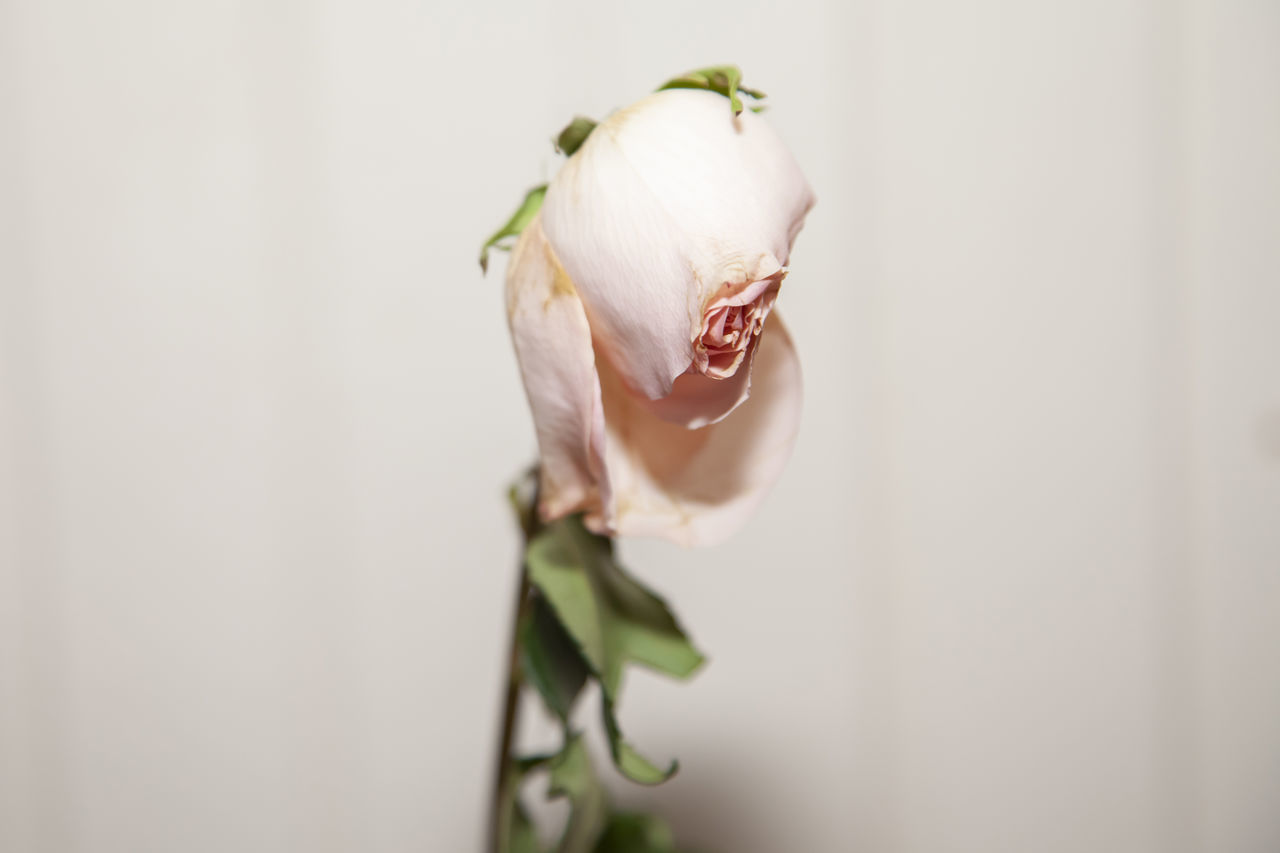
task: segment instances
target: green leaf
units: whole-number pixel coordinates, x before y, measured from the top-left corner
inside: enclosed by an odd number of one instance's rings
[[[588,118],[577,116],[561,131],[553,141],[556,151],[563,153],[567,156],[572,156],[580,147],[597,125],[595,121]]]
[[[570,801],[571,813],[558,849],[559,853],[591,853],[605,826],[608,809],[607,796],[592,768],[590,758],[580,734],[576,734],[568,739],[563,750],[553,760],[550,766],[549,797],[565,797]]]
[[[482,272],[487,272],[488,259],[490,250],[495,248],[509,251],[510,247],[499,242],[509,237],[518,236],[521,232],[532,220],[540,208],[548,186],[543,184],[529,190],[520,205],[505,224],[494,233],[482,247],[479,260]]]
[[[520,653],[521,665],[527,681],[535,687],[549,709],[567,726],[573,705],[588,676],[588,668],[572,639],[566,632],[542,594],[536,592],[528,616],[521,625]]]
[[[665,770],[660,768],[642,755],[623,738],[615,713],[615,703],[602,694],[602,714],[613,761],[618,770],[629,779],[640,784],[655,785],[667,781],[678,771],[679,762],[673,759]]]
[[[691,644],[664,601],[625,572],[614,559],[611,539],[590,533],[583,527],[580,517],[574,516],[549,525],[531,541],[525,554],[530,580],[544,597],[601,686],[603,713],[614,763],[623,774],[641,784],[656,784],[669,778],[678,768],[674,761],[664,771],[642,756],[622,738],[615,711],[625,665],[633,662],[676,677],[688,677],[702,664],[704,658]]]
[[[612,816],[593,853],[675,853],[674,840],[669,826],[660,818],[654,815],[620,813]]]
[[[535,755],[512,760],[512,766],[501,794],[497,847],[501,853],[543,853],[531,821],[519,798],[520,788],[528,774],[549,764],[556,756],[548,755]]]
[[[716,92],[730,99],[731,110],[735,116],[741,114],[744,108],[739,93],[758,100],[766,97],[765,92],[741,86],[742,72],[736,65],[719,65],[692,71],[668,81],[660,87],[658,91],[669,89],[701,89]],[[753,107],[753,111],[759,111]]]
[[[536,830],[528,814],[518,800],[514,803],[514,812],[504,853],[544,853],[537,837]]]
[[[515,761],[517,784],[521,783],[528,774],[547,766],[557,757],[558,753],[546,753],[517,757]]]
[[[526,558],[531,581],[542,591],[571,637],[576,642],[611,702],[617,695],[625,663],[634,662],[676,677],[689,677],[705,659],[692,645],[664,601],[625,572],[614,559],[611,539],[588,532],[577,515],[555,522],[534,538],[528,548]]]

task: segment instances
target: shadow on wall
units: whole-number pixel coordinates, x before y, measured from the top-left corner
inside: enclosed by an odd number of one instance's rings
[[[772,786],[760,783],[770,772],[759,755],[751,752],[751,744],[702,738],[696,743],[666,744],[681,761],[681,771],[667,784],[650,789],[632,785],[610,785],[619,810],[653,813],[667,821],[672,828],[677,848],[685,853],[777,853],[781,851],[804,850],[808,853],[871,850],[870,833],[856,825],[853,810],[839,818],[850,823],[840,826],[840,838],[823,837],[816,826],[803,840],[787,835],[787,827],[796,827],[797,816],[776,814],[782,803]],[[787,807],[794,812],[794,802]]]

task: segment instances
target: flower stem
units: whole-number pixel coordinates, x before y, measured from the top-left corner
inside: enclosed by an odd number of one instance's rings
[[[523,682],[519,659],[520,644],[519,637],[521,623],[525,616],[530,596],[530,584],[522,559],[519,572],[520,579],[511,629],[511,642],[506,681],[506,690],[491,811],[490,853],[503,853],[509,836],[515,799],[514,792],[510,790],[514,761],[512,753],[519,714],[521,690]]]
[[[493,853],[504,853],[508,848],[518,793],[512,787],[519,783],[513,776],[515,761],[513,753],[523,680],[520,662],[521,640],[521,627],[528,614],[532,591],[525,559],[526,547],[541,528],[536,508],[540,491],[538,469],[533,467],[511,487],[509,498],[519,520],[522,537],[518,574],[519,580],[510,632],[511,640],[506,673],[504,706],[491,808],[489,850]]]

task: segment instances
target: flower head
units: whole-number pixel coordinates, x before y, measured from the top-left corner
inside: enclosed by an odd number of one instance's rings
[[[656,93],[612,115],[595,129],[548,187],[542,209],[519,238],[507,274],[508,310],[513,339],[534,417],[542,461],[541,513],[548,519],[583,510],[589,527],[606,534],[658,536],[689,545],[722,539],[741,526],[780,473],[797,433],[801,400],[799,365],[789,336],[774,309],[795,237],[813,203],[813,194],[791,155],[763,119],[753,113],[731,114],[720,96],[707,91],[671,90]]]

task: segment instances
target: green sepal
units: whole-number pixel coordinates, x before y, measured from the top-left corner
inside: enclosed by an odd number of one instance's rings
[[[654,815],[630,813],[613,814],[593,853],[676,853],[673,835],[665,821]]]
[[[608,814],[607,796],[591,764],[590,758],[580,734],[574,734],[567,741],[562,751],[551,761],[548,798],[565,797],[570,801],[571,813],[558,849],[558,853],[591,853],[604,830]]]
[[[720,65],[689,72],[666,82],[657,91],[672,89],[701,89],[716,92],[728,98],[734,115],[740,115],[744,108],[739,93],[758,100],[765,98],[765,92],[741,86],[742,72],[736,65]],[[752,107],[753,111],[758,111],[763,108]]]
[[[490,249],[508,250],[512,247],[499,242],[509,237],[518,236],[532,220],[541,206],[548,186],[544,183],[529,190],[520,205],[504,225],[495,232],[482,247],[479,260],[482,271],[486,273]]]
[[[576,116],[557,136],[553,141],[556,151],[571,157],[581,146],[597,125],[594,120],[580,116]]]
[[[549,710],[566,726],[576,699],[585,683],[589,673],[587,666],[572,639],[566,632],[543,595],[536,591],[527,616],[523,621],[520,631],[520,661],[526,679],[538,692]]]

